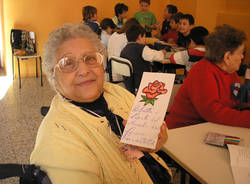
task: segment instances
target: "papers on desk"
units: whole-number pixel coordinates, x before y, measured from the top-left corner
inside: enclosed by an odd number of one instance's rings
[[[174,82],[175,74],[157,73],[144,72],[143,75],[138,92],[136,96],[134,104],[129,116],[125,129],[122,136],[121,141],[123,143],[154,149],[155,149],[158,138],[159,131],[164,119],[170,98]]]
[[[250,148],[246,147],[239,146],[233,145],[228,145],[228,148],[230,155],[231,166],[233,174],[235,184],[249,184],[250,182]]]

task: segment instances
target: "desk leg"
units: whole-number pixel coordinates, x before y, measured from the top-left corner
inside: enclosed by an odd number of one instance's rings
[[[19,81],[19,88],[21,88],[21,83],[20,70],[20,60],[17,56],[18,67],[18,71]]]
[[[43,80],[42,76],[43,78],[42,71],[42,61],[41,56],[39,57],[40,61],[40,72],[41,82],[41,86],[43,86]]]

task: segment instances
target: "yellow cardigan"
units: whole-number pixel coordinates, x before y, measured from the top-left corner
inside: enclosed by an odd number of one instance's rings
[[[148,184],[153,183],[140,161],[128,162],[119,149],[119,139],[109,128],[107,119],[104,117],[99,118],[93,116],[67,101],[58,94],[52,100],[51,108],[39,127],[35,146],[30,159],[31,163],[40,166],[42,170],[46,171],[53,184],[88,184],[97,183],[120,184],[135,184],[139,183]],[[126,90],[116,85],[109,83],[104,83],[104,97],[113,113],[118,115],[125,119],[129,118],[128,117],[134,101],[134,96]],[[162,159],[155,154],[151,154],[157,161],[167,168]]]

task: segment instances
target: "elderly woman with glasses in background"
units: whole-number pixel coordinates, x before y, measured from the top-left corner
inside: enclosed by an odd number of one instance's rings
[[[49,111],[39,128],[35,146],[31,156],[31,163],[38,165],[47,173],[53,184],[59,184],[106,183],[131,183],[169,183],[171,176],[168,168],[163,160],[153,152],[157,151],[167,140],[166,126],[163,122],[158,138],[156,149],[152,150],[137,147],[136,149],[145,155],[139,159],[134,161],[128,161],[121,150],[119,141],[127,119],[134,101],[134,96],[125,89],[113,84],[104,81],[104,75],[103,62],[106,58],[106,51],[95,33],[91,31],[88,27],[80,23],[81,24],[66,24],[52,32],[49,37],[44,50],[44,69],[50,83],[55,89],[57,93],[53,100]]]
[[[235,90],[233,86],[241,83],[236,71],[238,71],[244,55],[245,44],[246,36],[244,32],[229,25],[221,25],[216,27],[214,32],[209,35],[205,40],[206,53],[204,58],[193,66],[175,98],[174,103],[170,110],[170,112],[166,117],[167,124],[170,129],[197,124],[204,122],[211,122],[226,125],[250,128],[250,110],[244,110],[240,111],[238,107],[242,103],[235,97]]]

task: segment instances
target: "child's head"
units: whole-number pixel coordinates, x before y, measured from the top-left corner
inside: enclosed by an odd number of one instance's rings
[[[133,25],[129,27],[126,33],[126,35],[128,42],[136,42],[140,44],[145,44],[145,36],[146,32],[144,28],[140,25]]]
[[[172,30],[177,30],[178,29],[179,17],[177,14],[173,14],[170,18],[169,21],[170,19],[170,26]]]
[[[140,5],[142,13],[143,12],[147,12],[149,9],[150,4],[150,0],[139,0]]]
[[[205,41],[204,43],[205,38],[208,34],[208,30],[205,28],[201,26],[196,26],[198,27],[195,27],[191,29],[189,37],[190,37],[191,41],[189,47],[190,48],[192,49],[193,48],[199,45],[205,45]]]
[[[168,4],[164,10],[164,19],[169,20],[170,20],[170,18],[172,15],[177,13],[178,11],[177,7],[174,5],[169,4],[169,6]]]
[[[127,32],[128,28],[132,26],[133,25],[140,25],[140,24],[135,18],[131,18],[126,21],[126,22],[121,28],[119,32],[119,33],[123,33]]]
[[[116,26],[112,20],[112,19],[109,18],[105,18],[101,21],[100,25],[102,29],[103,30],[104,30],[109,34],[111,35],[113,32],[113,31],[116,27]]]
[[[128,8],[125,4],[121,3],[117,3],[119,4],[116,4],[115,9],[115,14],[118,18],[119,17],[123,19],[127,17]]]
[[[82,8],[82,11],[83,21],[96,21],[97,19],[97,9],[95,7],[91,6],[86,6]]]
[[[192,15],[190,14],[184,14],[184,15],[180,17],[178,28],[180,33],[181,33],[185,36],[189,35],[190,31],[192,28],[194,24],[194,19]]]

